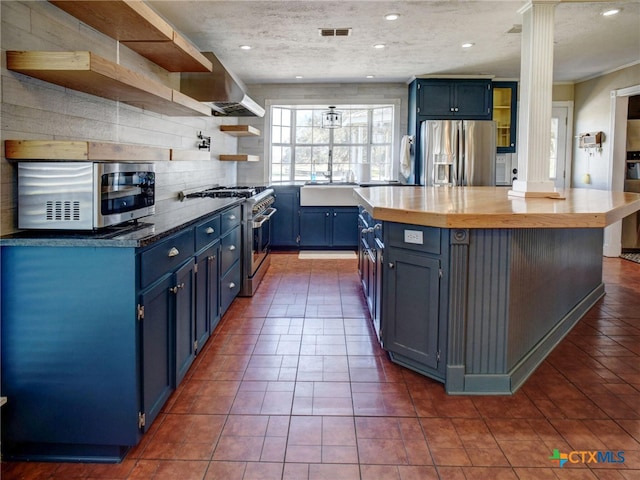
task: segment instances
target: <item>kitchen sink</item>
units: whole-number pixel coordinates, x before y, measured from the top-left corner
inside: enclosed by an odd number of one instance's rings
[[[300,188],[300,206],[357,206],[358,204],[353,192],[353,188],[359,185],[355,183],[326,183],[317,182],[306,184]]]

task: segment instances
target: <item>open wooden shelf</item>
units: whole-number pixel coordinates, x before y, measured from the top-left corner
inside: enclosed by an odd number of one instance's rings
[[[219,130],[230,135],[239,137],[242,136],[260,136],[261,132],[258,128],[248,125],[221,125]]]
[[[43,140],[5,140],[5,155],[8,160],[33,161],[51,160],[64,161],[164,161],[170,159],[170,150],[165,148],[104,142]]]
[[[259,155],[233,154],[222,154],[218,156],[220,161],[242,161],[255,162],[259,161]]]
[[[7,51],[7,69],[68,88],[129,104],[140,108],[171,116],[211,116],[211,109],[196,100],[133,71],[98,56],[88,51],[62,52],[22,51]]]
[[[142,1],[134,0],[82,1],[74,0],[50,0],[50,2],[83,22],[116,40],[169,71],[174,72],[212,72],[212,64],[191,42],[184,37],[151,8]]]

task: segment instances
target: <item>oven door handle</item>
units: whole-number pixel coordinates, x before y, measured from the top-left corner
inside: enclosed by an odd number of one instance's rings
[[[273,207],[269,207],[265,212],[269,212],[264,215],[269,219],[277,212],[277,209]]]
[[[252,224],[252,228],[255,229],[262,227],[267,221],[269,221],[272,216],[277,212],[277,208],[270,208],[265,211],[269,213],[265,213],[267,214],[257,216],[256,219],[258,221],[253,221]]]
[[[261,215],[260,215],[257,217],[257,221],[253,221],[252,224],[252,228],[255,229],[261,228],[263,224],[269,220],[269,218],[265,216]]]

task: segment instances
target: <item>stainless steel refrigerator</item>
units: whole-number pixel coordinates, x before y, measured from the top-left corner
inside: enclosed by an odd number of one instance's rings
[[[496,132],[495,121],[447,120],[429,120],[421,123],[420,137],[421,141],[420,175],[419,182],[422,185],[481,186],[492,186],[496,184],[495,172],[496,154]]]

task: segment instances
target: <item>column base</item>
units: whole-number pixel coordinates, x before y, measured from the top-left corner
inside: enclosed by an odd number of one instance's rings
[[[556,191],[554,183],[550,181],[536,182],[531,182],[516,180],[513,183],[513,189],[509,191],[507,195],[524,198],[552,198],[563,199],[565,198],[562,192]]]

